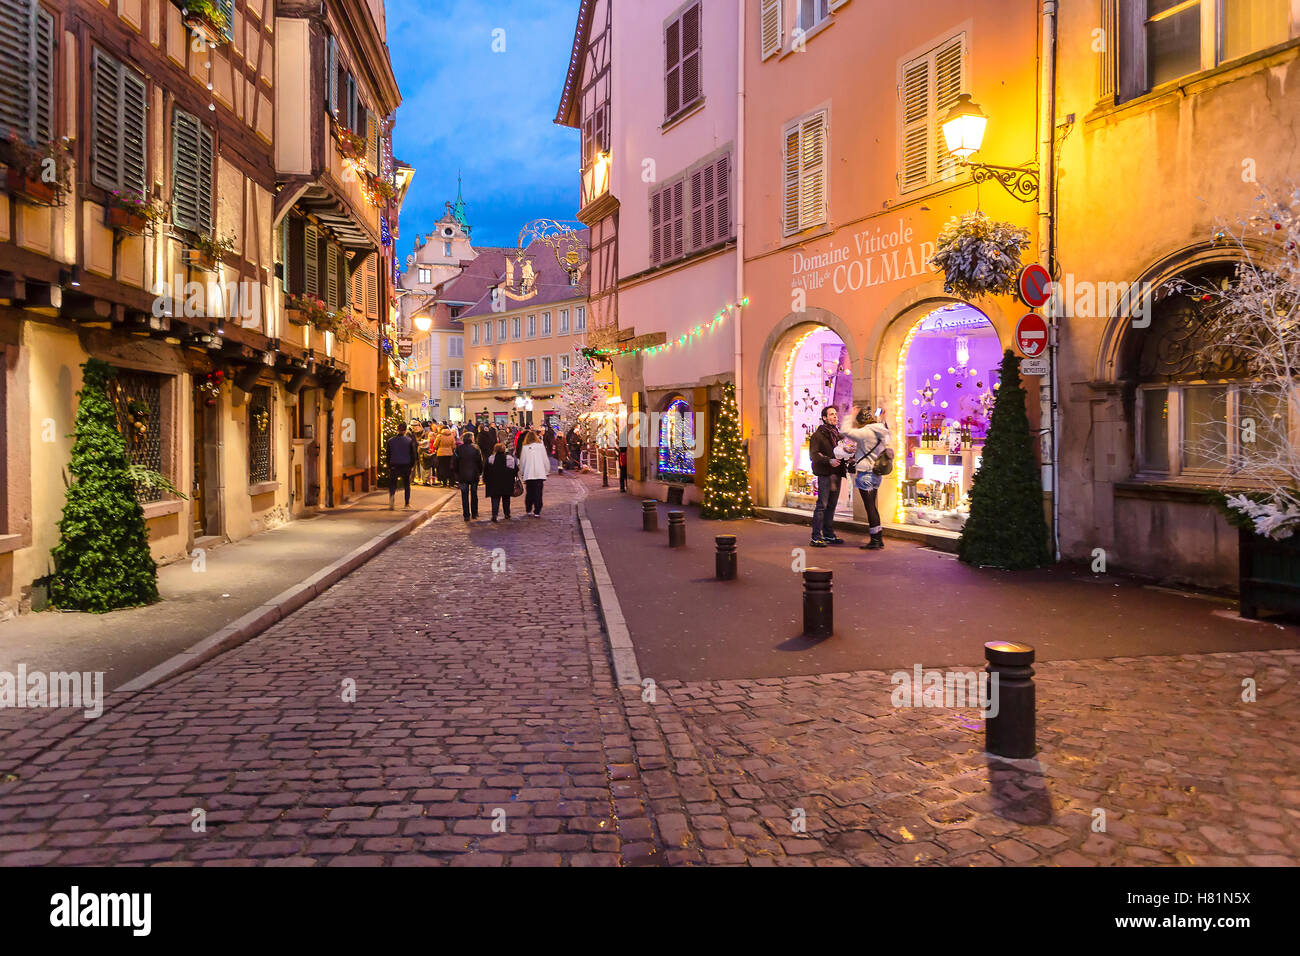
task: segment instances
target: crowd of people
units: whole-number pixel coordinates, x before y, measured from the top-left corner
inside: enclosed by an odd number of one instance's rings
[[[410,506],[410,484],[460,488],[464,521],[477,520],[480,482],[491,505],[493,523],[500,517],[511,519],[511,498],[524,496],[525,516],[539,518],[543,507],[544,483],[550,473],[579,468],[581,441],[572,427],[566,433],[552,425],[501,425],[470,423],[458,427],[448,422],[417,421],[399,424],[397,433],[386,442],[389,484],[389,508],[393,510],[399,485],[404,488],[406,508]]]

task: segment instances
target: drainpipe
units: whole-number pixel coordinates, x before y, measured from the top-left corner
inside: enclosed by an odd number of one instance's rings
[[[1039,260],[1056,278],[1055,205],[1055,132],[1056,104],[1055,100],[1057,13],[1058,0],[1043,0],[1039,90]],[[1059,481],[1060,461],[1059,440],[1060,432],[1059,365],[1058,359],[1061,305],[1054,295],[1049,304],[1049,385],[1044,409],[1049,427],[1050,464],[1044,466],[1044,484],[1052,494],[1052,547],[1055,560],[1060,561],[1060,522]]]
[[[737,200],[734,204],[736,219],[736,265],[734,325],[734,376],[738,416],[741,426],[742,442],[745,435],[743,424],[742,308],[739,304],[744,297],[744,250],[745,114],[745,26],[746,0],[737,0],[738,20],[737,72],[737,117],[734,180]]]

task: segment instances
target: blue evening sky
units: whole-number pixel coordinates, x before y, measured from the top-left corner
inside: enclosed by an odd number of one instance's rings
[[[392,63],[403,97],[394,132],[394,157],[415,167],[415,176],[400,216],[399,262],[412,251],[416,233],[428,233],[456,194],[458,169],[463,176],[463,188],[474,245],[516,246],[520,228],[532,218],[574,219],[578,201],[579,132],[553,124],[569,61],[579,0],[386,0],[387,36]],[[494,29],[504,30],[505,52],[493,52]]]

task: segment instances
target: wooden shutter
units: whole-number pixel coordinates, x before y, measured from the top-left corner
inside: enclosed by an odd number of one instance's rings
[[[336,248],[336,261],[335,266],[338,279],[340,304],[345,306],[351,302],[353,294],[347,264],[347,254],[344,248],[340,246]]]
[[[377,273],[377,256],[372,255],[367,262],[365,277],[366,314],[373,319],[377,319],[378,314]]]
[[[367,143],[367,165],[371,171],[377,173],[379,169],[379,124],[375,115],[368,110],[364,110],[365,122],[365,132]]]
[[[337,115],[338,105],[338,68],[337,45],[334,37],[330,34],[327,38],[327,54],[326,107],[331,114]]]
[[[199,125],[196,118],[176,108],[173,114],[172,139],[172,191],[173,221],[177,226],[196,231],[201,231],[199,208],[200,201],[198,139]]]
[[[28,71],[30,40],[30,0],[0,0],[0,135],[14,134],[26,139],[30,128],[29,93],[30,76]]]
[[[732,238],[730,190],[731,153],[729,152],[717,160],[714,165],[715,195],[715,222],[717,240]]]
[[[921,58],[904,67],[901,92],[902,108],[900,191],[904,192],[927,183],[929,175],[929,113],[930,66],[928,58]]]
[[[849,1],[847,0],[830,0],[829,5],[829,9],[832,13]]]
[[[669,118],[676,114],[681,105],[681,22],[679,18],[669,24],[665,32],[666,73],[665,78],[665,118]]]
[[[357,98],[357,87],[355,79],[350,72],[347,76],[347,86],[345,100],[347,111],[347,127],[354,132],[358,132],[359,120],[358,112],[359,104]]]
[[[92,52],[92,104],[91,182],[106,190],[117,190],[121,177],[122,159],[120,113],[123,79],[121,65],[97,49]],[[177,224],[182,224],[178,217]]]
[[[1101,38],[1104,45],[1099,53],[1100,61],[1100,97],[1104,102],[1112,103],[1116,102],[1117,84],[1117,52],[1120,46],[1117,28],[1117,0],[1101,0]]]
[[[234,0],[216,0],[216,6],[223,15],[225,19],[225,23],[224,34],[227,40],[233,40],[234,34],[234,25],[233,21],[234,7]]]
[[[365,281],[364,266],[360,266],[351,279],[351,300],[353,307],[356,312],[361,313],[365,311]]]
[[[55,38],[53,17],[37,3],[33,3],[34,16],[33,33],[31,135],[38,144],[52,141],[55,137],[54,107],[55,71]]]
[[[691,229],[687,244],[688,248],[692,250],[702,248],[707,242],[704,220],[707,202],[703,182],[703,167],[693,171],[690,175],[690,187]]]
[[[304,221],[295,215],[287,219],[287,264],[286,275],[287,291],[291,294],[300,294],[305,291],[304,270],[305,262]]]
[[[665,258],[677,258],[683,254],[684,246],[684,227],[685,223],[684,192],[686,183],[684,179],[671,185],[668,191],[671,202],[670,233],[665,239],[667,246],[665,253]]]
[[[318,253],[319,230],[314,224],[306,224],[304,232],[303,264],[304,276],[304,288],[307,295],[320,298],[320,283]]]
[[[955,159],[949,154],[942,128],[943,121],[965,87],[964,66],[964,33],[947,43],[936,52],[934,69],[935,83],[935,98],[932,116],[932,128],[931,139],[934,144],[935,153],[932,180],[937,181],[948,175],[956,164]]]
[[[650,263],[655,266],[662,261],[664,245],[662,239],[664,220],[663,209],[666,190],[661,189],[652,193],[650,219],[651,230],[650,245]]]
[[[325,299],[327,307],[332,311],[337,311],[341,305],[337,263],[337,246],[331,242],[326,242],[326,294]]]
[[[797,123],[786,129],[784,139],[784,170],[783,203],[784,232],[788,234],[799,231],[799,174],[800,170],[799,127]]]
[[[760,16],[761,56],[764,60],[780,51],[783,43],[783,34],[782,21],[784,0],[761,0]]]
[[[691,173],[691,249],[696,250],[708,247],[719,239],[716,181],[717,173],[717,163],[711,162]]]
[[[120,186],[124,191],[137,193],[143,199],[148,197],[146,144],[147,112],[147,91],[144,79],[131,69],[122,68],[122,92],[120,137],[122,152]]]
[[[196,148],[198,159],[198,210],[200,231],[210,235],[213,231],[214,140],[211,132],[195,119],[198,130]]]
[[[799,219],[801,229],[823,221],[825,217],[825,207],[827,176],[826,133],[826,112],[820,112],[802,122],[800,132],[801,167],[800,172]]]
[[[696,101],[701,96],[701,5],[697,3],[685,11],[682,16],[681,39],[681,105],[685,107]]]

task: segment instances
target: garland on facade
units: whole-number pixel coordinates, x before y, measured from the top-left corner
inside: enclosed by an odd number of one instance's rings
[[[713,329],[724,321],[729,311],[750,305],[750,301],[747,296],[735,305],[729,304],[723,309],[716,313],[708,323],[700,324],[671,341],[651,346],[620,348],[606,348],[590,347],[582,349],[585,356],[595,359],[604,359],[612,356],[642,353],[651,354],[661,353],[669,349],[690,344],[691,340]]]
[[[722,385],[723,396],[708,468],[700,515],[704,519],[728,519],[752,516],[754,511],[748,485],[747,460],[741,437],[734,382]]]

